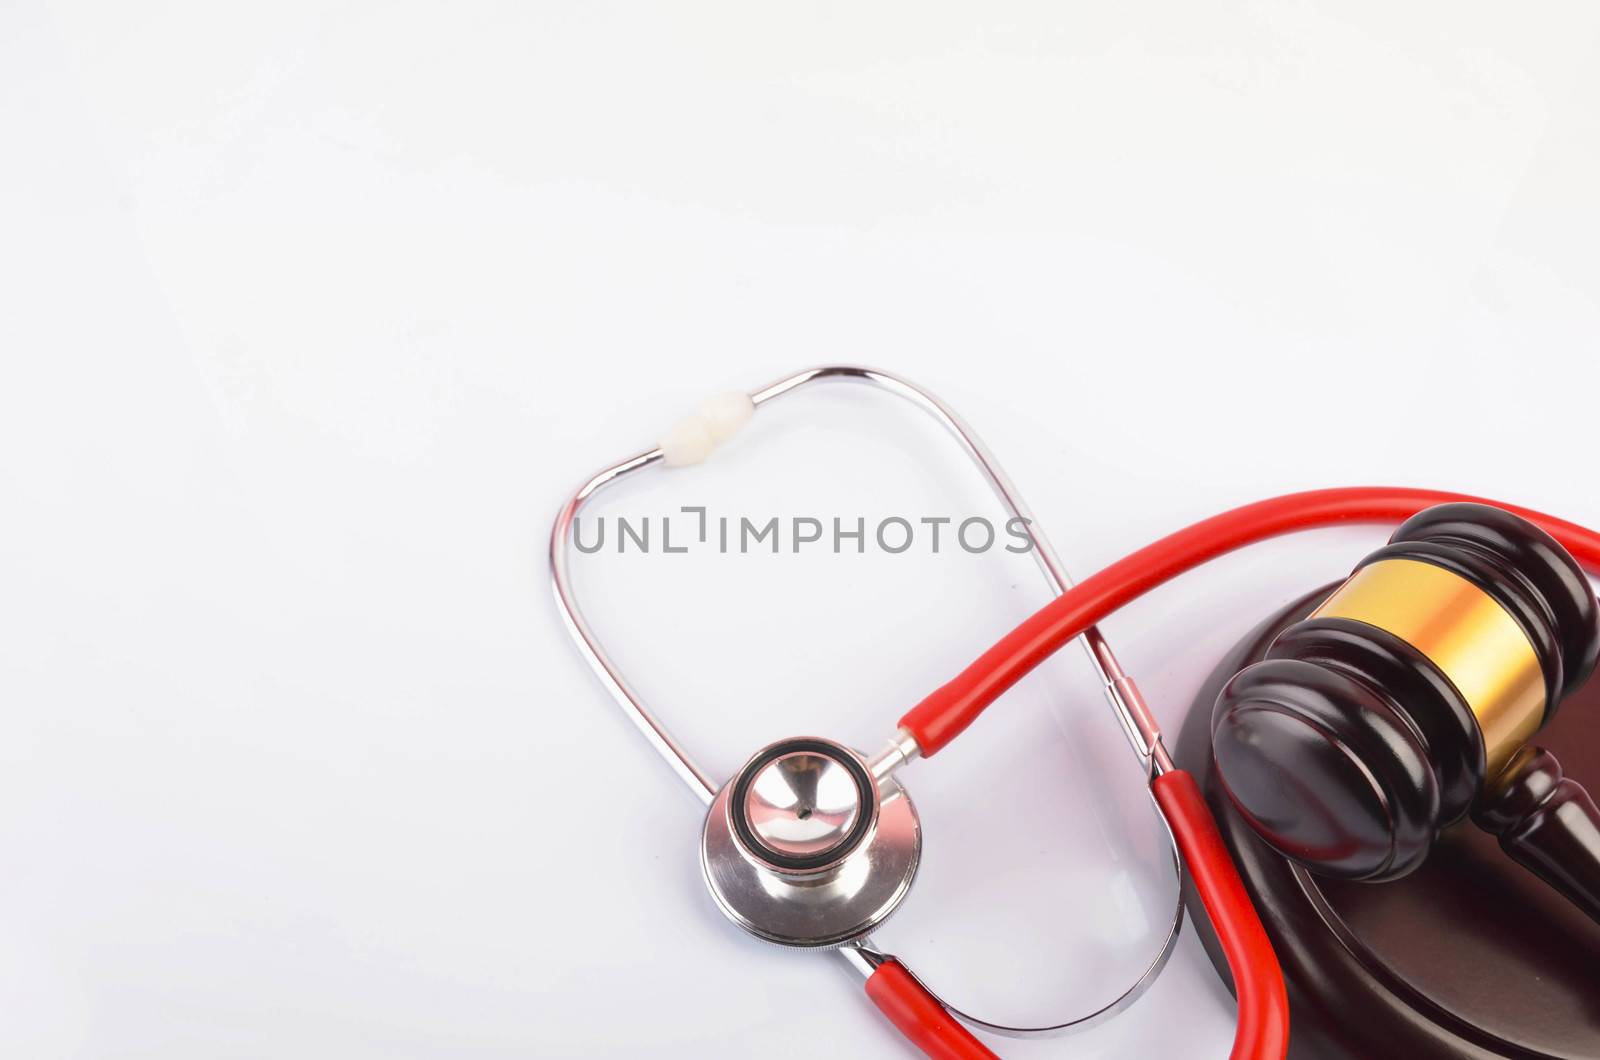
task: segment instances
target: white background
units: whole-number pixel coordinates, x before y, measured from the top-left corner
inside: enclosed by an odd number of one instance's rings
[[[909,1056],[836,965],[750,943],[716,917],[694,874],[698,811],[581,666],[550,606],[542,548],[555,508],[590,470],[642,448],[705,392],[757,386],[812,362],[854,359],[901,371],[945,396],[987,437],[1078,572],[1221,507],[1294,488],[1372,482],[1464,488],[1599,523],[1591,408],[1600,374],[1600,8],[1584,3],[884,4],[100,4],[9,0],[0,6],[0,442],[0,1053],[16,1057]],[[765,739],[814,730],[873,748],[902,711],[1043,598],[1035,580],[1002,557],[589,557],[580,574],[597,619],[645,690],[720,776]],[[1024,686],[946,755],[907,774],[928,831],[928,867],[888,943],[996,1004],[1073,1001],[1102,992],[1147,949],[1164,899],[1134,778],[1083,675],[1061,666]],[[707,468],[658,479],[627,501],[645,512],[693,502],[756,515],[984,512],[986,501],[922,424],[873,397],[825,391],[763,418]],[[1384,532],[1363,527],[1268,545],[1162,589],[1107,626],[1172,728],[1212,660],[1266,608],[1338,573]],[[1129,1015],[1077,1039],[996,1045],[1011,1056],[1224,1056],[1232,1006],[1188,933],[1167,974]]]

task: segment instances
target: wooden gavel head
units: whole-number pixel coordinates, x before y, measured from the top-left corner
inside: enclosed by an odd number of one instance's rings
[[[1498,507],[1457,503],[1430,508],[1409,519],[1308,617],[1282,632],[1263,659],[1234,676],[1219,694],[1212,720],[1213,749],[1220,779],[1230,800],[1261,838],[1280,853],[1322,874],[1369,881],[1399,877],[1419,866],[1440,830],[1469,813],[1499,835],[1516,808],[1550,786],[1551,765],[1521,751],[1562,700],[1588,678],[1600,653],[1600,614],[1587,579],[1572,558],[1549,534]]]

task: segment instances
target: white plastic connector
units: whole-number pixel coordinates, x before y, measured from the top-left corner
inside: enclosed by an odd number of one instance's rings
[[[686,466],[698,463],[705,459],[715,447],[715,443],[705,422],[697,416],[691,416],[679,421],[663,437],[659,444],[665,464],[669,466]]]
[[[704,421],[714,443],[718,445],[729,438],[751,420],[756,407],[747,393],[732,391],[711,396],[701,403],[697,411],[698,417]]]
[[[664,463],[670,466],[686,466],[702,462],[720,444],[733,435],[751,419],[755,407],[749,395],[742,392],[728,392],[713,396],[703,401],[694,414],[679,421],[668,431],[659,444]]]

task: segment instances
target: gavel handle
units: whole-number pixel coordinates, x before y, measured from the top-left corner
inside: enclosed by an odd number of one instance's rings
[[[1477,824],[1499,837],[1500,846],[1509,856],[1544,880],[1596,921],[1600,923],[1600,810],[1583,786],[1565,777],[1557,758],[1547,750],[1529,746],[1520,751],[1497,777],[1472,815]]]

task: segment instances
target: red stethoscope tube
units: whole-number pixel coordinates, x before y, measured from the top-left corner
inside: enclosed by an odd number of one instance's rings
[[[1600,535],[1579,525],[1525,508],[1452,492],[1386,487],[1357,487],[1296,493],[1240,507],[1202,521],[1146,546],[1072,587],[1020,624],[956,677],[909,710],[899,723],[914,736],[923,756],[932,756],[972,723],[985,708],[1051,654],[1120,607],[1179,574],[1233,550],[1280,534],[1344,523],[1399,522],[1434,504],[1465,500],[1495,505],[1532,521],[1558,540],[1588,571],[1600,571]],[[1152,792],[1177,841],[1185,863],[1228,961],[1237,996],[1238,1018],[1231,1060],[1282,1060],[1288,1045],[1288,1006],[1281,972],[1272,947],[1194,779],[1182,770],[1171,770],[1152,780]],[[995,1056],[965,1029],[896,961],[882,964],[867,981],[868,996],[908,1038],[934,1060],[970,1060]]]
[[[891,959],[878,966],[866,982],[865,989],[869,998],[908,1040],[934,1060],[998,1060],[995,1054],[984,1046],[963,1026],[896,960]]]
[[[1153,794],[1177,841],[1184,862],[1227,959],[1234,986],[1237,1008],[1235,1039],[1230,1054],[1231,1060],[1284,1060],[1289,1041],[1289,1012],[1285,985],[1274,950],[1240,878],[1197,783],[1187,771],[1171,770],[1152,781]]]
[[[1430,490],[1378,487],[1354,487],[1291,494],[1240,507],[1194,524],[1142,548],[1070,588],[1016,627],[961,673],[920,702],[900,719],[900,725],[913,734],[923,757],[934,755],[976,719],[987,706],[1062,646],[1111,613],[1171,578],[1230,551],[1284,533],[1345,523],[1401,522],[1425,508],[1444,502],[1469,501],[1494,505],[1530,520],[1555,538],[1587,569],[1600,571],[1600,535],[1576,524],[1524,508],[1462,494]]]

